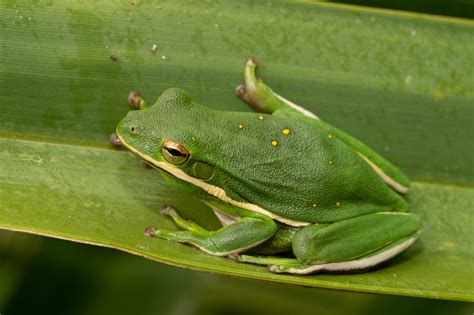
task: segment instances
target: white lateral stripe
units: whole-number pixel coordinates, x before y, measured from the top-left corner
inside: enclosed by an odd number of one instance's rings
[[[229,197],[223,189],[213,185],[208,184],[201,180],[191,177],[181,170],[165,162],[156,162],[149,156],[141,153],[131,147],[119,137],[122,142],[128,149],[153,165],[158,167],[168,172],[177,178],[190,183],[201,188],[210,194],[223,201],[241,208],[244,209],[262,214],[285,224],[296,227],[300,227],[310,225],[311,223],[293,220],[282,217],[275,214],[256,205],[248,203],[236,201]]]
[[[320,118],[316,116],[316,115],[302,107],[288,100],[276,93],[272,91],[275,96],[280,100],[289,106],[307,116],[311,118],[319,120]]]
[[[314,273],[322,271],[346,271],[363,269],[371,267],[383,262],[395,256],[405,250],[413,244],[422,232],[418,232],[416,235],[402,243],[378,254],[373,256],[356,260],[318,265],[314,265],[308,268],[304,269],[290,268],[285,272],[296,274],[307,274]]]
[[[248,203],[236,201],[227,196],[226,192],[221,188],[204,182],[204,181],[191,177],[181,170],[164,162],[157,162],[149,161],[152,163],[162,169],[172,174],[176,177],[192,184],[201,188],[210,194],[223,201],[236,206],[244,209],[262,214],[267,216],[280,222],[284,223],[288,225],[297,227],[310,225],[310,223],[298,221],[291,220],[277,215],[256,205]]]
[[[383,181],[394,189],[398,192],[404,194],[408,192],[409,188],[403,186],[390,177],[381,169],[374,163],[365,156],[359,152],[357,152],[374,170],[382,179]]]

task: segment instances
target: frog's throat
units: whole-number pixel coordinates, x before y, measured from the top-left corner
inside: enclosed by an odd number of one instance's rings
[[[119,135],[122,144],[134,153],[151,164],[169,173],[179,179],[201,188],[211,195],[225,202],[244,209],[262,214],[282,223],[286,224],[290,226],[299,227],[310,225],[311,223],[307,222],[297,221],[285,218],[277,215],[254,204],[236,201],[228,196],[222,188],[209,184],[199,179],[190,176],[178,168],[165,162],[156,161],[151,157],[138,151],[126,143]]]

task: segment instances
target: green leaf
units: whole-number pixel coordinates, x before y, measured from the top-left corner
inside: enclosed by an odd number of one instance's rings
[[[472,154],[474,81],[471,63],[474,47],[472,40],[474,25],[470,20],[434,17],[325,4],[244,1],[237,3],[229,0],[200,2],[172,1],[155,4],[127,1],[35,3],[28,1],[5,1],[0,4],[1,45],[0,94],[0,228],[45,235],[115,248],[169,264],[216,273],[309,286],[457,300],[474,301],[472,216],[474,171]],[[317,113],[321,117],[364,141],[403,169],[416,181],[408,198],[412,210],[423,218],[424,234],[416,245],[378,270],[364,274],[295,276],[270,274],[264,267],[236,263],[224,258],[212,257],[187,246],[145,237],[142,230],[149,225],[172,229],[175,225],[157,212],[162,204],[174,204],[188,216],[208,227],[216,227],[217,222],[207,208],[182,192],[175,190],[162,180],[157,171],[142,169],[129,153],[111,149],[107,143],[108,136],[127,111],[126,100],[129,90],[138,90],[151,101],[166,88],[175,86],[187,89],[195,99],[214,108],[226,110],[250,110],[233,95],[233,88],[242,81],[243,62],[251,55],[261,63],[260,76],[279,93]]]

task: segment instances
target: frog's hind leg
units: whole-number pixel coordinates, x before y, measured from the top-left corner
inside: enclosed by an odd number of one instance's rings
[[[347,261],[315,264],[314,265],[301,263],[298,259],[286,258],[242,255],[231,255],[230,258],[237,261],[268,266],[268,270],[273,273],[285,273],[303,275],[318,273],[344,273],[361,272],[366,271],[395,256],[413,244],[416,240],[418,235],[412,237],[403,239],[398,242],[387,250],[383,249],[373,253],[369,256],[365,256],[361,258]]]
[[[410,180],[400,170],[371,149],[356,139],[335,127],[319,119],[316,115],[300,106],[295,104],[276,93],[261,80],[256,77],[256,63],[253,59],[249,59],[246,63],[244,72],[245,84],[237,87],[235,91],[238,96],[252,107],[256,112],[271,113],[286,116],[310,118],[316,120],[318,124],[327,129],[329,139],[337,138],[345,143],[359,154],[389,186],[398,192],[403,194],[408,192]]]
[[[304,264],[295,259],[289,259],[286,261],[269,261],[268,270],[274,273],[286,273],[304,275],[324,272],[325,273],[349,273],[366,271],[392,258],[412,245],[418,237],[418,235],[412,237],[403,239],[392,245],[388,250],[382,249],[367,256],[357,259],[346,261],[330,263],[326,263],[311,265]]]
[[[392,212],[381,212],[361,216],[334,223],[321,225],[311,225],[304,228],[296,234],[293,243],[293,252],[299,263],[294,262],[282,264],[275,264],[268,269],[273,272],[280,273],[308,274],[324,271],[329,272],[348,272],[356,270],[364,270],[375,266],[397,255],[412,245],[421,234],[421,224],[419,218],[412,214]]]
[[[420,235],[421,225],[417,216],[411,214],[391,212],[381,212],[358,217],[330,224],[317,224],[308,226],[302,229],[294,236],[293,245],[293,253],[297,259],[266,256],[233,255],[231,258],[238,261],[256,264],[268,265],[268,270],[275,273],[308,274],[321,272],[342,273],[367,270],[397,255],[412,245]]]
[[[235,91],[239,97],[253,107],[256,112],[273,113],[274,111],[282,109],[301,114],[314,119],[319,119],[316,115],[298,105],[297,105],[277,94],[261,80],[257,78],[255,72],[257,65],[253,59],[248,59],[246,63],[244,73],[245,85],[238,85]]]

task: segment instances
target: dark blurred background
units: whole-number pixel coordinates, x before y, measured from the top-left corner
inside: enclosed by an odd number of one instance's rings
[[[449,1],[439,0],[401,0],[391,1],[369,0],[333,0],[328,2],[349,4],[353,5],[396,10],[407,11],[437,15],[448,16],[473,19],[474,15],[474,1],[470,0],[453,0]]]
[[[191,271],[161,264],[114,250],[24,234],[0,231],[0,315],[25,314],[85,314],[89,315],[128,314],[334,314],[473,314],[474,304],[468,303],[382,295],[354,293],[246,280]]]

